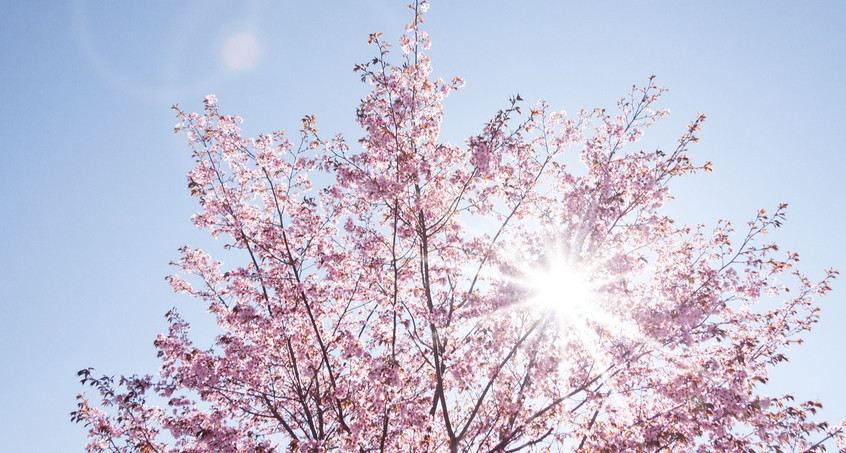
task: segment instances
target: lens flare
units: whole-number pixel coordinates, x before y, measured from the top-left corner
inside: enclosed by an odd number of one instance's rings
[[[256,65],[259,55],[259,45],[257,40],[251,33],[243,32],[230,35],[226,40],[221,50],[221,54],[225,65],[230,69],[236,71],[245,71],[251,69]]]

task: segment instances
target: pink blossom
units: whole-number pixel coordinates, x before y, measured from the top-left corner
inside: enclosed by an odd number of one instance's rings
[[[828,441],[842,447],[845,426],[813,421],[820,404],[764,395],[769,369],[786,360],[787,351],[818,319],[814,299],[827,293],[836,270],[815,281],[796,270],[798,257],[762,240],[766,232],[782,224],[786,205],[759,213],[741,230],[721,220],[713,228],[683,226],[663,211],[672,178],[711,170],[689,154],[705,116],[698,114],[670,149],[649,152],[633,149],[646,130],[669,113],[656,105],[665,91],[651,78],[622,98],[613,112],[598,108],[569,116],[542,103],[526,108],[517,94],[461,145],[440,142],[444,99],[464,81],[434,79],[419,18],[429,4],[416,1],[413,21],[399,40],[402,53],[395,56],[379,34],[370,35],[377,57],[354,68],[371,90],[358,107],[359,146],[318,133],[315,117],[305,116],[297,137],[275,132],[252,139],[241,136],[240,117],[223,114],[214,95],[207,96],[202,114],[175,110],[196,166],[188,173],[188,192],[200,202],[192,222],[226,244],[225,262],[198,248],[181,247],[169,285],[201,302],[219,333],[210,348],[193,343],[190,324],[173,308],[166,316],[169,328],[154,341],[162,365],[155,376],[96,377],[89,368],[78,373],[95,397],[80,395],[71,419],[88,427],[88,451],[373,451],[404,452],[572,449],[580,451],[776,451]]]

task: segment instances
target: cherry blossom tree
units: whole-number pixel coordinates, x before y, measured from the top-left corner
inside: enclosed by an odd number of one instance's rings
[[[662,212],[672,178],[710,169],[710,163],[696,164],[687,152],[706,116],[699,115],[669,150],[646,151],[635,148],[644,131],[668,113],[656,106],[664,90],[651,79],[620,100],[614,112],[594,108],[569,117],[542,102],[527,108],[516,95],[477,133],[460,145],[439,142],[443,99],[464,82],[431,79],[427,36],[419,27],[427,2],[418,2],[396,55],[378,33],[369,36],[377,57],[354,68],[371,90],[356,112],[363,135],[357,145],[318,133],[314,117],[305,117],[299,132],[242,137],[238,117],[224,114],[214,95],[206,97],[203,113],[187,113],[177,107],[177,132],[187,136],[196,165],[188,174],[188,187],[201,206],[192,221],[227,243],[229,259],[243,263],[228,267],[199,248],[183,247],[169,283],[204,303],[222,331],[210,347],[196,346],[176,308],[166,314],[170,329],[154,341],[162,364],[156,376],[95,377],[91,368],[80,371],[82,382],[96,389],[96,397],[80,395],[71,419],[88,427],[88,451],[295,451],[420,452],[443,451],[806,451],[843,441],[844,427],[814,420],[819,404],[763,394],[770,367],[786,360],[785,353],[818,318],[812,299],[827,292],[836,270],[815,282],[796,270],[797,257],[762,239],[783,221],[785,205],[758,214],[740,229],[722,220],[713,228],[680,226]]]

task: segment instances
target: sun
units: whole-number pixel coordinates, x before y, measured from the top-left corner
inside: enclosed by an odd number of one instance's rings
[[[521,266],[520,277],[516,282],[524,294],[524,306],[537,311],[540,315],[553,317],[562,335],[574,341],[590,341],[605,332],[620,331],[626,328],[623,321],[610,310],[608,288],[609,282],[598,263],[586,260],[574,260],[563,254],[549,254],[534,265]]]
[[[521,285],[527,292],[527,303],[541,310],[555,314],[563,323],[568,324],[587,320],[594,311],[599,301],[599,294],[590,271],[557,257],[541,266],[527,269],[523,272],[524,279]]]
[[[562,317],[579,316],[589,309],[596,301],[598,295],[592,283],[591,275],[574,265],[558,260],[543,267],[530,270],[523,285],[529,292],[528,303],[541,309],[551,311]]]

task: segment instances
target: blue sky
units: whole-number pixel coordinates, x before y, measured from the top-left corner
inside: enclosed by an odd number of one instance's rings
[[[196,1],[105,2],[91,0],[6,2],[0,21],[0,124],[1,237],[0,340],[6,359],[0,379],[0,431],[7,451],[66,451],[82,449],[85,430],[68,422],[80,390],[74,372],[90,365],[107,374],[156,371],[152,339],[166,328],[163,314],[173,305],[201,324],[203,308],[185,296],[173,295],[163,278],[180,245],[210,243],[188,220],[195,207],[184,182],[190,161],[184,137],[173,135],[172,103],[197,111],[205,94],[216,93],[224,110],[243,116],[247,134],[297,128],[302,115],[315,114],[323,134],[341,132],[352,141],[359,136],[353,121],[356,106],[367,90],[352,72],[353,65],[373,57],[366,36],[378,31],[395,40],[410,16],[403,1],[340,2]],[[468,85],[447,100],[444,139],[457,143],[472,134],[516,92],[529,102],[544,97],[556,110],[614,106],[614,101],[652,74],[671,90],[663,102],[674,114],[647,134],[648,142],[670,147],[698,110],[709,115],[693,156],[714,162],[715,173],[676,181],[671,211],[682,223],[712,223],[722,217],[742,224],[758,210],[789,202],[788,224],[771,236],[785,249],[801,253],[803,270],[818,278],[828,266],[846,270],[844,193],[843,110],[846,105],[846,2],[638,2],[434,1],[424,26],[434,39],[431,54],[436,77],[462,76]],[[846,367],[842,348],[846,345],[846,285],[837,280],[833,294],[822,300],[822,320],[803,346],[792,351],[790,365],[773,373],[773,392],[793,392],[800,399],[821,399],[828,419],[846,419],[846,397],[841,386]],[[230,69],[221,53],[232,35],[254,38],[258,55],[250,68]]]

